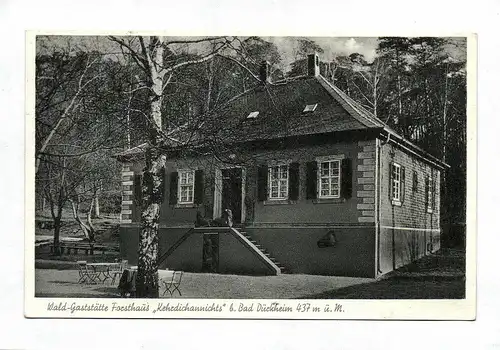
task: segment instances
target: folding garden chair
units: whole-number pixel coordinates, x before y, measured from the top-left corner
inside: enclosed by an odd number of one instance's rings
[[[96,283],[97,273],[91,269],[89,269],[87,265],[87,261],[77,261],[77,264],[79,268],[79,278],[78,283]]]
[[[128,264],[128,260],[122,260],[120,264],[118,265],[112,265],[109,272],[111,279],[111,284],[114,285],[117,279],[121,278],[122,275],[125,268],[127,268]]]
[[[165,291],[163,293],[164,296],[168,291],[171,297],[172,297],[174,292],[176,291],[178,292],[180,296],[182,296],[181,292],[179,288],[180,288],[181,280],[182,282],[183,271],[173,271],[172,274],[171,278],[169,277],[162,279],[162,283],[163,283],[165,287]]]

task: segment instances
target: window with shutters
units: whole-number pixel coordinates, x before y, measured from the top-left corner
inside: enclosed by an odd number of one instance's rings
[[[341,174],[341,159],[329,159],[325,160],[318,161],[318,183],[319,189],[318,193],[320,198],[340,198]]]
[[[194,178],[195,170],[178,170],[178,202],[180,204],[190,204],[194,203]]]
[[[396,163],[392,163],[391,166],[391,186],[392,200],[395,202],[401,202],[401,167],[400,165]]]
[[[434,205],[434,189],[433,180],[432,176],[428,176],[427,183],[426,195],[427,211],[430,213],[432,213]]]
[[[288,199],[288,164],[281,164],[268,167],[268,187],[269,189],[268,198],[272,200],[279,199]]]

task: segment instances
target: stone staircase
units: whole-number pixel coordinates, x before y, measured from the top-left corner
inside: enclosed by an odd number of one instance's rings
[[[286,274],[289,273],[287,269],[279,262],[278,262],[276,258],[272,257],[270,253],[261,245],[249,234],[244,230],[244,226],[236,229],[244,236],[258,249],[270,260],[279,268],[282,274]]]

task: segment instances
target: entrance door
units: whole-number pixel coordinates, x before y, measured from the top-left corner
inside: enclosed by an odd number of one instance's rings
[[[229,169],[222,169],[222,177],[221,210],[230,209],[233,215],[233,223],[241,223],[242,205],[242,168],[231,168]]]

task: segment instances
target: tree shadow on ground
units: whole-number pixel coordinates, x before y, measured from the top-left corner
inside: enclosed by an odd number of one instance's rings
[[[388,273],[381,279],[366,283],[345,287],[316,294],[299,297],[301,299],[461,299],[465,298],[465,251],[454,249],[444,249],[420,259],[410,264]]]
[[[465,278],[447,279],[402,279],[394,278],[361,284],[301,297],[298,299],[461,299],[465,298]]]
[[[85,293],[87,294],[81,293],[35,293],[35,297],[57,298],[117,298],[121,297],[117,293],[113,294],[91,294]]]

